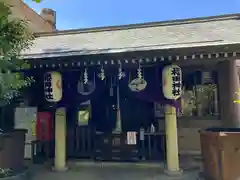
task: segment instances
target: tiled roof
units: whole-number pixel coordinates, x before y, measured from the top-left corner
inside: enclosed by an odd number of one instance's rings
[[[140,50],[166,49],[203,46],[220,45],[235,44],[240,43],[240,14],[233,15],[229,15],[192,19],[151,23],[121,26],[97,28],[73,30],[67,31],[61,31],[53,33],[41,34],[36,39],[33,47],[28,51],[24,52],[24,57],[32,57],[67,56],[72,54],[76,55],[79,54],[89,54],[112,53]]]

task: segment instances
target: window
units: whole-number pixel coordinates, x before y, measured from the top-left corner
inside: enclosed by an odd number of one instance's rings
[[[182,105],[181,111],[178,116],[193,116],[204,117],[217,116],[219,115],[218,110],[218,96],[217,85],[213,83],[210,84],[204,85],[203,84],[199,85],[192,85],[194,86],[190,89],[186,89],[184,86],[183,88],[183,92],[181,102],[181,107]]]
[[[216,72],[201,72],[203,71],[187,72],[187,73],[183,71],[183,84],[182,91],[181,106],[181,110],[177,113],[178,117],[193,117],[203,119],[214,119],[218,117],[219,115],[218,91],[217,82],[217,76]],[[158,118],[163,118],[164,116],[164,106],[160,104],[155,103],[154,107],[155,111],[155,117]]]

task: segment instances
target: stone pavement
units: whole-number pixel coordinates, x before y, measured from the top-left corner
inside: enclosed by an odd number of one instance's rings
[[[125,165],[96,165],[69,165],[69,170],[65,172],[55,172],[51,171],[51,168],[37,168],[35,176],[32,180],[90,180],[136,180],[192,180],[198,180],[198,174],[199,170],[195,168],[195,169],[186,169],[181,177],[172,177],[168,176],[164,173],[164,169],[160,166],[159,167],[153,166],[137,166],[133,164],[127,164]]]

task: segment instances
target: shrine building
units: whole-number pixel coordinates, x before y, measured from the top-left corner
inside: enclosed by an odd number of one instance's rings
[[[60,170],[66,168],[66,158],[94,159],[96,161],[162,161],[166,162],[167,171],[175,173],[180,172],[179,161],[179,154],[201,154],[199,130],[210,127],[240,127],[240,105],[232,102],[239,98],[236,94],[240,89],[239,81],[240,35],[240,14],[227,15],[189,19],[94,28],[38,33],[33,46],[30,50],[23,52],[23,57],[30,62],[31,68],[27,73],[35,78],[36,82],[30,89],[26,97],[30,106],[36,106],[39,112],[47,112],[51,114],[54,130],[50,130],[52,134],[48,140],[55,140],[55,168]]]

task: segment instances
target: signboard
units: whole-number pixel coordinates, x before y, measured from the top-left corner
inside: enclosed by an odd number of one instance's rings
[[[26,135],[25,144],[24,157],[28,159],[28,158],[32,158],[31,146],[31,142],[35,140],[36,140],[36,124],[37,108],[35,107],[16,107],[15,110],[14,121],[14,125],[15,129],[25,129],[28,131]]]
[[[127,144],[130,145],[136,145],[137,144],[136,137],[136,132],[127,132]]]

